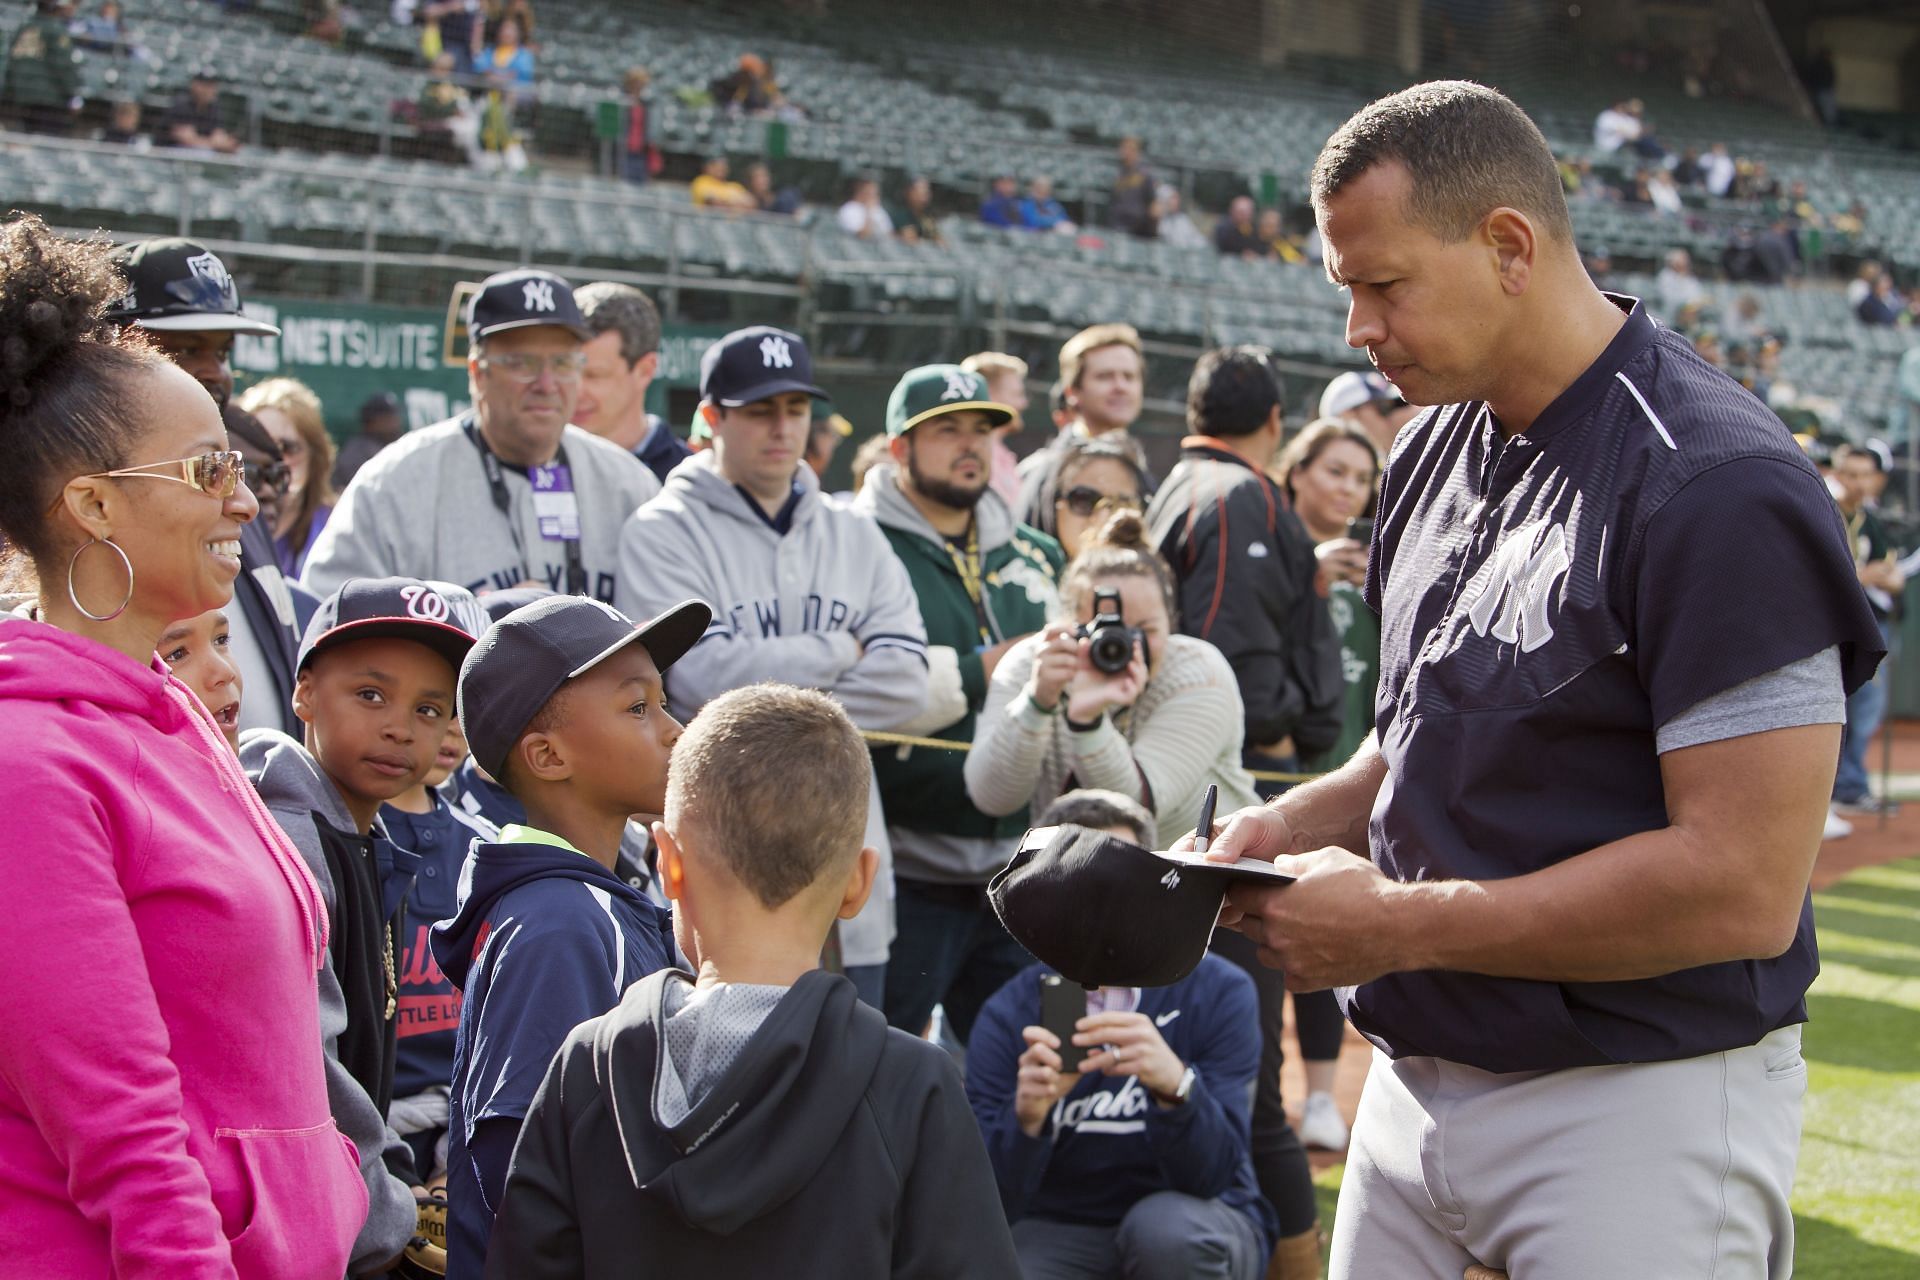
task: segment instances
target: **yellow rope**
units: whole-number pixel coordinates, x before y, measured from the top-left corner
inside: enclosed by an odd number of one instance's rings
[[[936,739],[881,731],[862,730],[862,737],[872,744],[917,747],[965,752],[971,749],[972,744],[964,741]],[[1256,781],[1296,783],[1309,781],[1325,775],[1321,773],[1248,770],[1249,776]]]

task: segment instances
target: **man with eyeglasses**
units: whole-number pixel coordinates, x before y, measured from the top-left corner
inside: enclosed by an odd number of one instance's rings
[[[540,269],[520,269],[489,276],[470,303],[468,369],[473,408],[455,418],[411,433],[373,457],[352,479],[308,559],[301,580],[317,594],[329,594],[349,578],[402,575],[458,583],[479,594],[525,585],[613,602],[619,584],[618,539],[624,520],[660,490],[654,475],[629,451],[571,424],[587,362],[584,345],[593,336],[565,279]]]
[[[197,242],[178,238],[160,238],[123,245],[114,255],[116,265],[128,280],[128,292],[106,312],[108,320],[141,329],[167,356],[196,379],[223,410],[231,398],[235,383],[230,360],[237,335],[278,337],[277,327],[244,315],[238,289],[222,260]],[[229,609],[229,652],[247,691],[237,721],[242,730],[266,726],[298,736],[303,728],[291,709],[299,619],[299,594],[282,576],[272,541],[272,521],[261,516],[241,528],[241,573],[235,584],[234,608]]]

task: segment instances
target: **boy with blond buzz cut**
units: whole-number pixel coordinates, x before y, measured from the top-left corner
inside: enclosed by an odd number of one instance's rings
[[[817,960],[834,922],[857,913],[873,885],[878,855],[862,845],[870,784],[868,751],[846,712],[819,692],[763,683],[716,697],[674,747],[663,821],[653,827],[678,942],[695,972],[662,971],[633,986],[616,1010],[576,1028],[549,1069],[520,1134],[488,1262],[488,1277],[625,1277],[644,1258],[648,1275],[1007,1277],[1019,1272],[986,1157],[954,1067],[942,1050],[888,1026],[843,977],[819,970]]]

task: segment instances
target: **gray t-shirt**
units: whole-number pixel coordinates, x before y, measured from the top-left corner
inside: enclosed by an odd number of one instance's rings
[[[1846,722],[1845,696],[1838,647],[1828,648],[1715,694],[1686,709],[1656,730],[1656,749],[1660,753],[1782,728]]]

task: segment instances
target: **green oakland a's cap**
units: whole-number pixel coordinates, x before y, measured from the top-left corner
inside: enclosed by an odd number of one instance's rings
[[[995,426],[1010,422],[1014,416],[1012,408],[989,399],[985,377],[952,364],[934,364],[913,369],[903,376],[890,395],[887,411],[886,426],[888,438],[898,437],[926,419],[961,410],[984,411]]]

